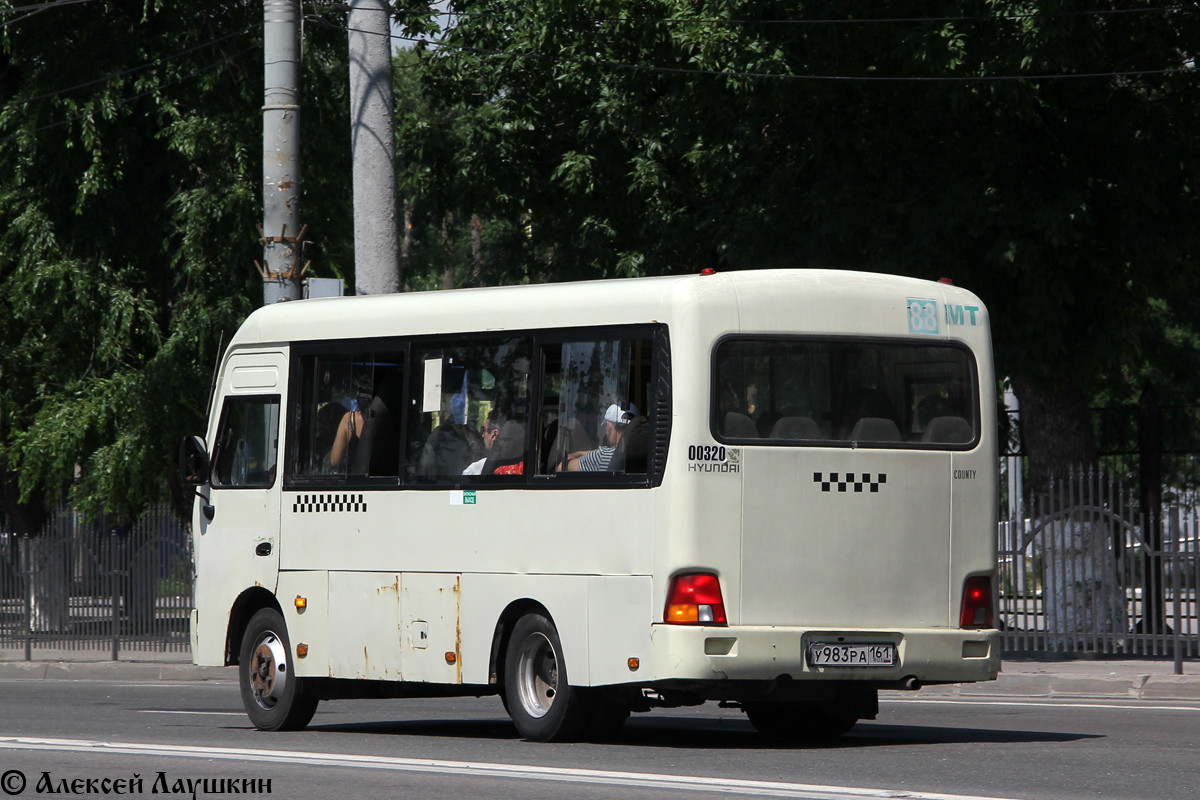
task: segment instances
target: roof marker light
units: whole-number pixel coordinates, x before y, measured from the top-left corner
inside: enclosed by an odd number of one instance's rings
[[[699,275],[706,276],[716,274],[716,270],[712,268],[705,268],[700,271]]]

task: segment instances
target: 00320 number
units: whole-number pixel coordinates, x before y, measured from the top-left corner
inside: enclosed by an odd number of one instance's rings
[[[702,461],[725,462],[727,454],[725,446],[709,445],[690,445],[688,448],[688,461]]]

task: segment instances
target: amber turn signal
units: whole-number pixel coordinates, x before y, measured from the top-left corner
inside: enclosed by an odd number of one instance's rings
[[[629,670],[633,671],[637,671],[640,666],[640,662],[639,658],[633,657],[627,659],[627,663]]]
[[[297,610],[302,610],[306,609],[307,603],[307,599],[301,596],[296,596],[294,603]]]
[[[447,651],[445,654],[445,659],[447,664],[455,664],[457,659],[456,653],[452,651]]]
[[[299,643],[296,649],[296,653],[298,658],[305,658],[308,653],[308,645],[305,643]]]

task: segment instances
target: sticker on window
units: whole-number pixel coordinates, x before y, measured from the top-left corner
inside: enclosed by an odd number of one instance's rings
[[[425,371],[423,389],[423,396],[422,413],[438,412],[441,407],[442,375],[442,358],[425,360]]]

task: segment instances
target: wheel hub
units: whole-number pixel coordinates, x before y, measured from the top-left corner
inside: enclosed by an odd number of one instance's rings
[[[252,693],[256,702],[261,708],[269,710],[275,707],[282,697],[287,683],[287,653],[280,638],[269,630],[260,637],[254,648],[251,662],[248,666]]]
[[[550,711],[557,693],[558,675],[557,657],[553,647],[549,640],[544,634],[536,633],[527,638],[521,649],[518,661],[518,686],[522,707],[531,717],[540,718],[544,716]]]

